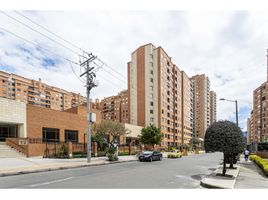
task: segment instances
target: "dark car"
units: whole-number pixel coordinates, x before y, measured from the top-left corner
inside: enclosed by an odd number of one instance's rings
[[[161,161],[163,156],[162,153],[161,153],[158,151],[145,151],[143,154],[139,155],[139,161]]]

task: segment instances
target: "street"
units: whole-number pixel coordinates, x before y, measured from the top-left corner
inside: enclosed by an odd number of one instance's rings
[[[21,175],[2,177],[0,177],[0,188],[47,188],[51,189],[56,188],[60,189],[67,188],[98,188],[102,189],[107,188],[131,188],[143,189],[156,188],[199,188],[200,181],[202,177],[211,173],[220,163],[222,159],[222,153],[212,153],[206,154],[193,155],[184,157],[177,159],[163,159],[163,161],[145,162],[131,162],[89,167],[54,171]]]

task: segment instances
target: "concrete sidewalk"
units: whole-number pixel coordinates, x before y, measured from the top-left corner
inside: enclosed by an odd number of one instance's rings
[[[110,164],[119,163],[124,162],[137,161],[137,157],[135,156],[119,156],[119,160],[117,161],[107,161],[107,157],[97,157],[92,158],[91,162],[87,164],[87,159],[85,158],[63,159],[52,159],[39,157],[29,158],[0,158],[0,177],[2,176],[6,176],[22,174],[38,172],[57,170],[63,169],[83,167]]]
[[[247,189],[254,188],[258,189],[263,188],[268,188],[268,178],[258,166],[253,162],[249,161],[245,161],[243,161],[242,157],[240,162],[239,160],[237,164],[235,164],[236,170],[232,169],[227,169],[227,170],[226,174],[233,175],[233,177],[228,177],[216,176],[216,173],[221,173],[222,169],[220,165],[218,169],[208,176],[204,178],[201,180],[201,184],[203,187],[210,188],[235,189],[233,188]]]
[[[254,162],[250,161],[240,161],[239,164],[240,168],[240,172],[235,185],[235,188],[246,189],[254,189],[252,188],[259,189],[267,189],[268,187],[268,178],[264,173]]]

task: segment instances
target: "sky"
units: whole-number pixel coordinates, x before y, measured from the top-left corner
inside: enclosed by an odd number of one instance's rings
[[[24,15],[55,33],[80,48],[92,53],[105,63],[97,72],[98,87],[94,88],[91,94],[91,98],[101,98],[116,94],[120,91],[127,88],[127,63],[131,58],[131,53],[140,46],[149,43],[163,47],[174,63],[190,77],[197,74],[206,74],[210,80],[211,89],[217,93],[217,119],[235,121],[235,103],[218,100],[220,98],[224,98],[238,101],[240,127],[246,130],[246,122],[252,108],[253,90],[266,81],[267,66],[266,51],[268,44],[268,13],[264,11],[138,11],[94,11],[18,11]],[[84,71],[77,65],[68,61],[68,59],[77,63],[82,59],[76,54],[83,54],[80,50],[40,28],[13,11],[0,11],[0,70],[16,74],[37,80],[41,78],[43,82],[70,91],[80,93],[84,95],[86,90],[83,81],[77,78]],[[31,30],[6,15],[8,15],[39,31],[42,35]],[[54,41],[43,36],[50,36]],[[28,40],[26,42],[17,36]],[[59,43],[69,48],[63,48]],[[9,33],[15,33],[17,37]]]

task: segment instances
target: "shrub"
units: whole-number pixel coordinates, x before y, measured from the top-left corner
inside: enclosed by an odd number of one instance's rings
[[[118,155],[120,156],[124,156],[129,155],[129,152],[127,152],[121,151],[123,152],[119,152]]]
[[[250,160],[251,160],[257,164],[260,168],[262,168],[266,175],[268,175],[268,160],[264,159],[263,159],[260,157],[256,155],[251,155],[249,156]]]
[[[108,154],[108,160],[111,161],[117,161],[118,160],[118,156],[114,154]]]
[[[113,146],[111,146],[108,150],[108,160],[111,161],[117,161],[118,160],[118,156],[116,154],[117,148]]]

